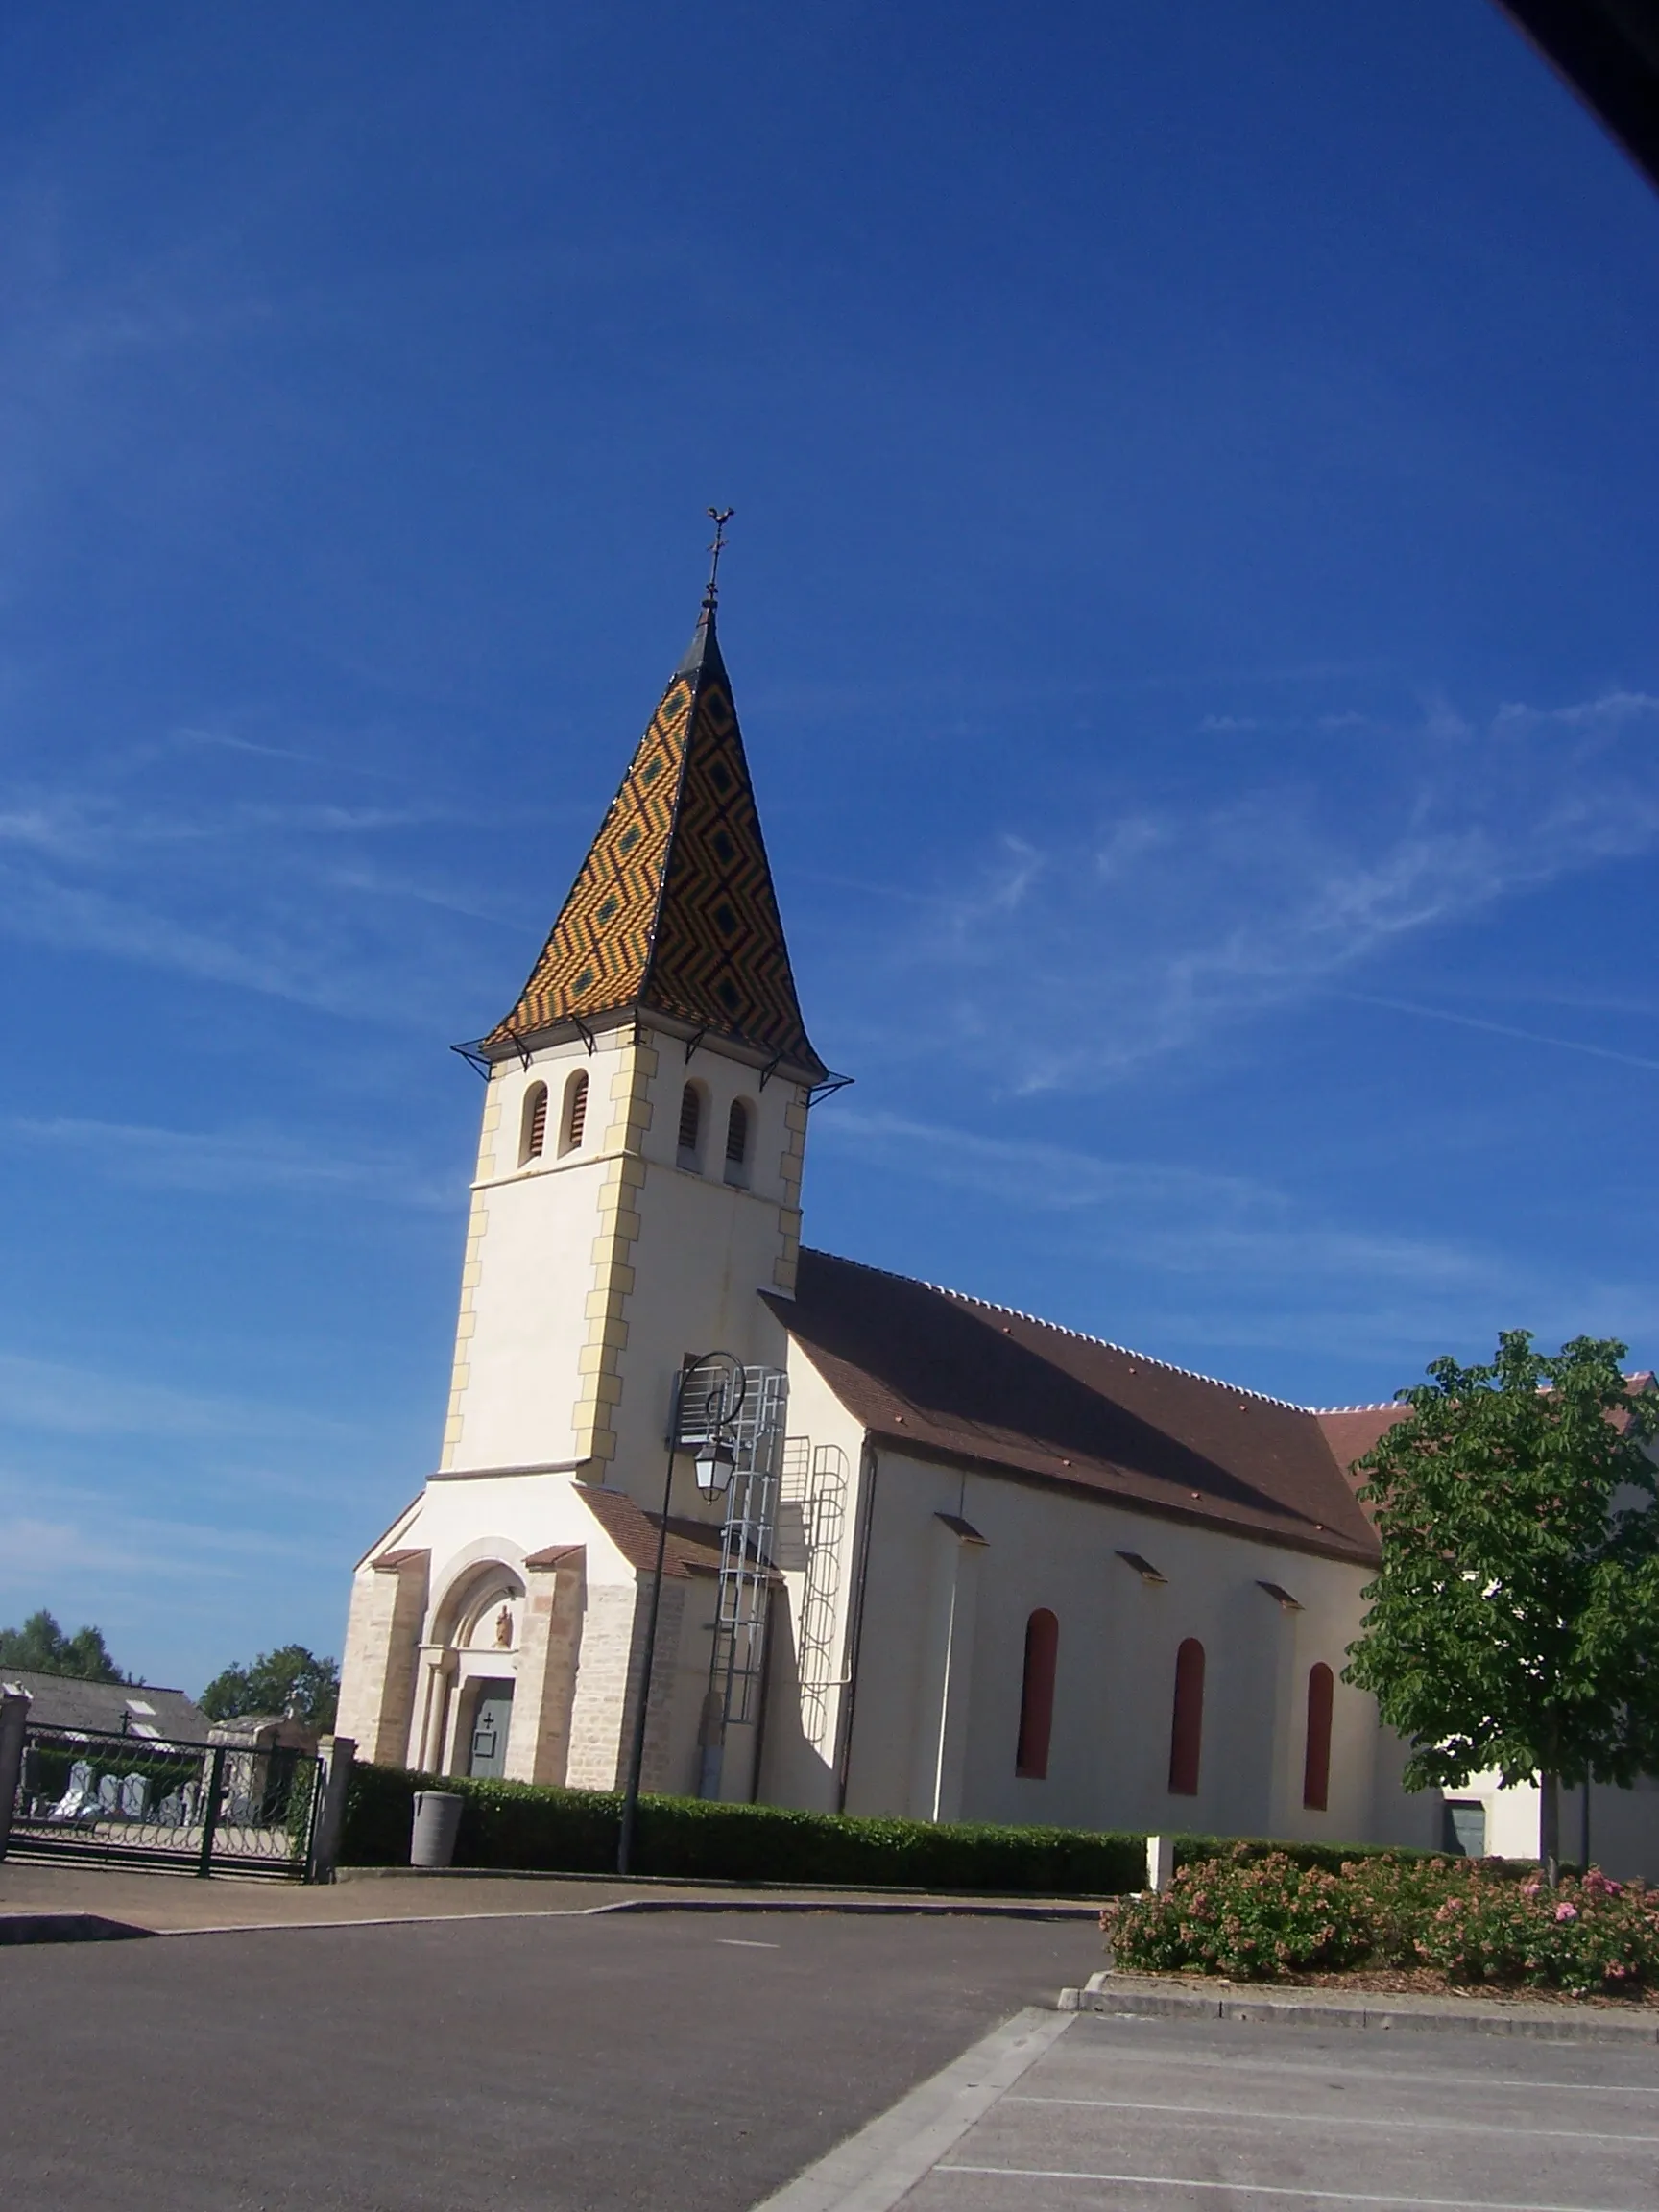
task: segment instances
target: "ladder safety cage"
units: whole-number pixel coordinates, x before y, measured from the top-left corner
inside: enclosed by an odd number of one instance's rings
[[[765,1659],[767,1616],[787,1397],[787,1377],[780,1370],[757,1366],[743,1368],[744,1392],[735,1415],[723,1424],[736,1460],[728,1488],[710,1662],[710,1688],[722,1725],[751,1723],[757,1719]]]
[[[839,1687],[836,1666],[836,1643],[849,1467],[846,1453],[837,1445],[812,1445],[808,1437],[795,1436],[785,1442],[780,1502],[785,1513],[798,1520],[801,1541],[802,1596],[797,1634],[803,1732],[814,1745],[822,1745],[829,1731],[830,1692]]]

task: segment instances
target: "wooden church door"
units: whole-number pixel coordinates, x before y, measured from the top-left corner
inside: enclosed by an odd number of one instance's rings
[[[503,1773],[515,1684],[510,1680],[487,1680],[481,1684],[473,1718],[468,1772],[471,1777],[502,1777]]]

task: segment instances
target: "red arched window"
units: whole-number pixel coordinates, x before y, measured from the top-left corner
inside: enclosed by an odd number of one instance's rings
[[[1051,1730],[1058,1641],[1058,1622],[1053,1612],[1042,1608],[1031,1613],[1026,1625],[1020,1721],[1015,1770],[1019,1778],[1046,1779]]]
[[[1315,1663],[1309,1674],[1307,1699],[1307,1729],[1303,1802],[1306,1809],[1325,1811],[1328,1806],[1334,1681],[1332,1669],[1324,1663]]]
[[[1181,1644],[1177,1652],[1168,1784],[1169,1793],[1194,1796],[1198,1792],[1202,1738],[1205,1653],[1202,1643],[1190,1637]]]

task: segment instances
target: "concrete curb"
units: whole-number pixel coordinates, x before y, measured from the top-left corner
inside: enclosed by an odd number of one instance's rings
[[[1406,2031],[1521,2038],[1565,2043],[1649,2046],[1659,2042],[1659,2018],[1630,2018],[1557,2006],[1490,1999],[1397,1996],[1362,2002],[1262,1991],[1244,1994],[1159,1985],[1152,1978],[1121,1976],[1103,1969],[1080,1988],[1062,1988],[1057,2003],[1059,2011],[1122,2017],[1200,2019],[1355,2030]]]
[[[1033,2008],[1015,2015],[757,2207],[755,2212],[890,2212],[959,2139],[1045,2054],[1071,2023],[1068,2018]]]
[[[624,1879],[612,1872],[481,1867],[435,1867],[389,1866],[340,1866],[330,1876],[334,1884],[396,1880],[479,1882],[502,1881],[618,1886],[621,1882],[646,1891],[658,1888],[696,1889],[717,1895],[733,1891],[747,1899],[777,1894],[791,1899],[849,1899],[903,1908],[907,1906],[1040,1909],[1051,1914],[1094,1919],[1114,1898],[1051,1897],[1030,1892],[989,1897],[973,1891],[933,1890],[912,1887],[739,1879],[735,1878],[631,1874]]]
[[[0,1946],[31,1944],[119,1940],[151,1936],[156,1932],[142,1926],[84,1912],[19,1912],[0,1915]]]
[[[810,1898],[680,1899],[628,1899],[586,1910],[593,1913],[696,1913],[822,1914],[927,1917],[955,1917],[1098,1922],[1098,1906],[1044,1905],[946,1900],[893,1901],[827,1896]]]
[[[842,1899],[623,1899],[588,1907],[521,1908],[498,1911],[215,1923],[160,1929],[77,1912],[0,1912],[0,1945],[107,1940],[147,1936],[166,1938],[375,1928],[463,1926],[482,1921],[599,1917],[619,1914],[741,1914],[998,1918],[1048,1921],[1096,1918],[1097,1909],[1091,1907],[877,1901]]]

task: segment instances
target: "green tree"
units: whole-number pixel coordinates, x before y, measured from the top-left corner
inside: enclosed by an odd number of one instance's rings
[[[211,1720],[291,1713],[311,1727],[325,1731],[333,1726],[339,1691],[339,1668],[334,1658],[320,1658],[297,1643],[258,1656],[249,1667],[228,1666],[207,1685],[199,1702]]]
[[[1398,1394],[1410,1409],[1358,1465],[1382,1544],[1382,1570],[1363,1594],[1369,1606],[1343,1678],[1374,1694],[1382,1719],[1409,1742],[1407,1787],[1458,1786],[1479,1770],[1498,1769],[1504,1783],[1540,1782],[1542,1852],[1552,1881],[1559,1856],[1559,1787],[1592,1780],[1624,1785],[1659,1765],[1659,1486],[1644,1446],[1659,1427],[1659,1398],[1627,1382],[1621,1370],[1624,1345],[1577,1337],[1551,1358],[1535,1351],[1528,1333],[1503,1332],[1492,1365],[1461,1367],[1449,1358],[1430,1364],[1431,1382]]]
[[[102,1632],[95,1626],[84,1625],[72,1635],[65,1634],[53,1615],[43,1608],[27,1618],[20,1628],[0,1628],[0,1666],[27,1671],[38,1671],[111,1683],[126,1683],[134,1680],[117,1667],[108,1649]]]

